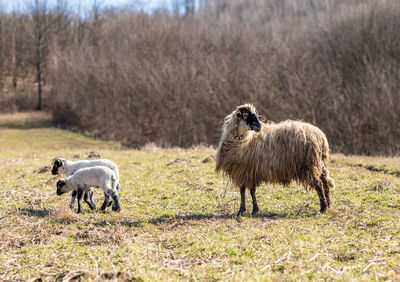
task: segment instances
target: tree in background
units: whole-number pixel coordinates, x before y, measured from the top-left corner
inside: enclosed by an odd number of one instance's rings
[[[173,1],[172,2],[172,8],[173,14],[175,17],[179,17],[183,15],[185,17],[187,17],[193,15],[196,9],[196,5],[195,0],[175,0]]]
[[[54,11],[48,10],[47,0],[35,0],[34,5],[32,12],[32,16],[34,29],[35,62],[36,68],[36,72],[37,92],[38,100],[36,110],[42,110],[42,84],[45,80],[43,75],[43,71],[46,64],[47,59],[49,52],[49,46],[51,38],[51,33],[57,31],[57,29],[52,29],[65,15],[65,2],[61,1],[57,1],[57,7]]]

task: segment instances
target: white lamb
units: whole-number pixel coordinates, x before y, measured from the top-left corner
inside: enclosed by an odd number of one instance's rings
[[[78,213],[82,213],[82,201],[83,193],[91,187],[96,187],[102,189],[104,194],[104,202],[100,209],[104,211],[110,201],[110,196],[112,199],[112,211],[120,211],[120,207],[119,203],[118,192],[116,188],[117,182],[117,178],[115,172],[108,168],[103,166],[95,166],[93,167],[83,168],[78,170],[72,175],[68,177],[64,180],[59,180],[57,183],[57,195],[61,195],[72,190],[77,190],[78,204]]]
[[[60,158],[59,158],[54,161],[52,172],[53,175],[57,175],[61,176],[63,175],[68,176],[72,175],[79,169],[88,167],[101,166],[107,167],[115,172],[117,184],[116,188],[118,192],[120,190],[119,177],[119,173],[117,165],[111,161],[106,159],[86,160],[76,161],[76,162]],[[89,206],[92,210],[97,209],[93,197],[93,191],[89,189],[84,193],[84,200]],[[76,196],[78,191],[74,190],[71,197],[70,208],[73,209]]]

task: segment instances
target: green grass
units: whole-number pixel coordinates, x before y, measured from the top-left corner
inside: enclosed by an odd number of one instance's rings
[[[134,279],[147,281],[162,280],[314,280],[400,280],[400,179],[393,174],[369,170],[365,166],[374,166],[392,171],[400,170],[400,158],[373,158],[333,155],[330,171],[337,187],[332,193],[332,208],[324,215],[319,214],[319,202],[316,193],[307,192],[295,183],[289,187],[265,185],[256,190],[261,213],[252,219],[247,212],[240,222],[232,218],[239,206],[239,191],[214,172],[214,149],[203,147],[188,149],[161,149],[150,145],[141,150],[129,150],[114,143],[104,142],[55,128],[40,126],[27,127],[17,125],[30,123],[51,124],[49,120],[31,113],[28,117],[9,115],[0,117],[0,183],[2,199],[0,203],[0,280],[67,279],[99,280],[108,279]],[[92,212],[84,203],[84,213],[79,215],[67,209],[69,195],[57,196],[55,184],[58,178],[50,174],[53,158],[84,159],[93,151],[99,152],[103,158],[109,158],[119,165],[121,177],[121,212]],[[96,190],[96,203],[101,205],[102,193]],[[247,208],[251,211],[251,202],[248,194]]]

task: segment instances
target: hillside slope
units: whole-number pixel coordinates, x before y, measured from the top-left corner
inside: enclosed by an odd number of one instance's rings
[[[333,207],[324,215],[318,214],[319,203],[316,193],[308,193],[295,183],[288,187],[263,185],[257,192],[261,214],[252,219],[247,212],[240,222],[232,218],[239,205],[239,191],[225,182],[222,177],[214,173],[214,149],[198,147],[191,149],[161,149],[150,145],[141,150],[128,150],[114,143],[108,143],[50,127],[47,115],[37,114],[0,115],[0,183],[2,199],[0,205],[0,280],[15,279],[63,279],[76,278],[100,280],[109,279],[165,280],[255,280],[270,277],[274,279],[356,279],[369,280],[400,279],[400,197],[400,158],[371,158],[334,155],[331,164],[331,173],[338,187],[332,192]],[[119,164],[121,177],[121,213],[92,211],[84,203],[84,214],[78,215],[68,209],[69,195],[57,196],[55,184],[58,178],[50,174],[53,158],[81,159],[89,156],[92,151]],[[102,203],[102,193],[96,190],[96,203]]]

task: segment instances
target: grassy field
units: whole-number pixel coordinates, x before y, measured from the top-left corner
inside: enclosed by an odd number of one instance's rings
[[[46,280],[80,279],[85,280],[137,280],[141,281],[168,280],[309,280],[400,280],[400,158],[380,158],[334,155],[331,162],[331,174],[337,184],[332,194],[333,206],[325,215],[319,215],[319,201],[316,193],[309,193],[294,183],[290,187],[263,185],[257,191],[261,214],[254,218],[247,213],[239,222],[232,217],[239,208],[239,191],[214,172],[214,149],[203,147],[188,149],[161,149],[150,145],[140,150],[130,150],[113,143],[101,141],[51,127],[48,115],[36,114],[0,115],[0,183],[2,199],[0,203],[0,280],[14,279],[31,280],[39,278]],[[50,174],[53,158],[62,157],[73,160],[87,158],[92,151],[119,164],[121,177],[121,188],[120,196],[122,211],[118,213],[92,211],[84,204],[84,213],[78,215],[68,209],[69,195],[57,196],[55,184],[58,178]],[[96,203],[101,205],[102,193],[96,190]],[[248,195],[248,208],[252,204]]]

